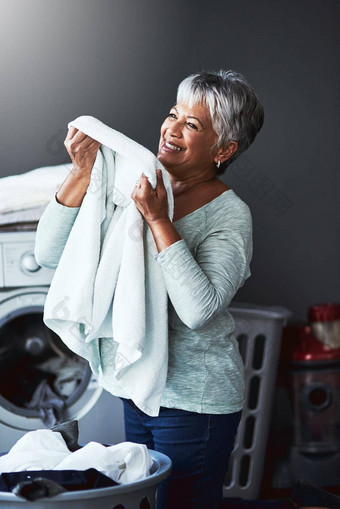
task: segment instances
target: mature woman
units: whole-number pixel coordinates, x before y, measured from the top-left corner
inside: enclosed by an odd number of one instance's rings
[[[167,380],[158,417],[149,417],[128,400],[123,400],[127,440],[144,444],[169,456],[173,463],[173,474],[159,486],[157,507],[164,509],[217,508],[222,495],[222,487],[244,401],[243,365],[233,333],[235,325],[227,307],[238,289],[250,275],[249,266],[252,254],[252,222],[248,207],[218,176],[251,144],[263,123],[263,109],[255,93],[243,76],[232,71],[205,72],[187,77],[179,86],[177,100],[161,127],[158,158],[170,176],[175,202],[173,223],[168,216],[167,197],[160,170],[155,190],[142,174],[132,193],[132,198],[151,230],[158,250],[156,257],[161,269],[169,297],[169,360]],[[71,127],[64,143],[73,162],[73,169],[56,194],[55,213],[60,219],[59,224],[72,223],[89,185],[91,173],[100,143]]]

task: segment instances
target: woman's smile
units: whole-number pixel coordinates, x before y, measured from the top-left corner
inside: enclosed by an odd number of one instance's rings
[[[170,152],[170,153],[174,151],[177,152],[185,150],[181,147],[180,147],[172,142],[172,143],[169,141],[165,141],[160,149],[166,152]]]

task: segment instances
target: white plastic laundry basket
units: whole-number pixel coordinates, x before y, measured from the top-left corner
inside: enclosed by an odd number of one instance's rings
[[[271,415],[281,342],[282,329],[291,314],[286,308],[274,306],[258,306],[250,304],[234,303],[228,308],[235,321],[235,334],[245,366],[246,392],[246,401],[239,426],[235,443],[224,488],[224,497],[229,498],[254,499],[259,496],[262,480]]]

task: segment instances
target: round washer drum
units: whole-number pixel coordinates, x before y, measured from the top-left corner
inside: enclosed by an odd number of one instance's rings
[[[0,370],[2,374],[0,386],[0,425],[19,430],[31,430],[43,427],[38,411],[26,407],[30,396],[38,382],[32,379],[32,371],[40,372],[39,364],[54,360],[58,361],[69,360],[78,365],[83,375],[70,395],[64,397],[65,401],[64,420],[74,419],[79,420],[91,410],[101,396],[102,390],[98,385],[95,377],[92,373],[87,362],[74,354],[63,344],[59,337],[46,327],[42,320],[44,305],[48,289],[47,287],[32,287],[0,291]],[[2,439],[0,443],[3,448]]]

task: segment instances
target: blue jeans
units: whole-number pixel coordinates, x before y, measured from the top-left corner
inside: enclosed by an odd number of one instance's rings
[[[234,439],[241,416],[241,412],[220,415],[210,414],[202,414],[181,410],[161,407],[158,417],[150,417],[135,406],[132,401],[121,398],[124,404],[124,413],[126,440],[132,442],[145,444],[148,448],[164,453],[172,460],[173,468],[171,475],[159,484],[157,495],[157,509],[217,509],[223,495],[223,484],[234,443]]]

